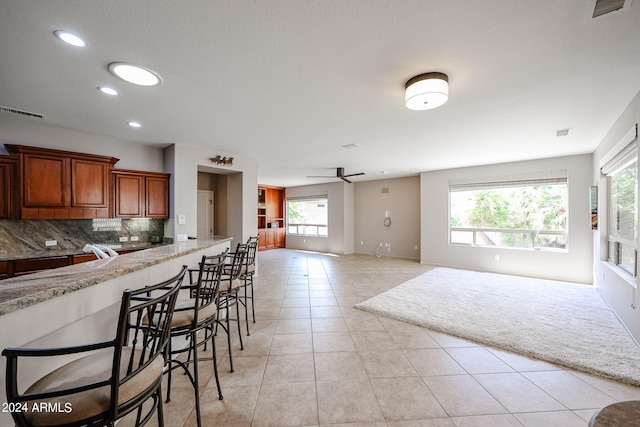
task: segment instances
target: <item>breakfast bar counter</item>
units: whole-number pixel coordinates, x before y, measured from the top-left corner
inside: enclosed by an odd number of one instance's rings
[[[68,266],[4,280],[0,282],[0,350],[9,347],[33,347],[37,348],[58,347],[83,344],[113,339],[122,293],[127,288],[135,289],[162,282],[178,273],[183,265],[194,266],[200,261],[202,256],[219,253],[230,247],[232,238],[220,236],[205,239],[189,240],[138,251],[114,257]],[[22,365],[23,379],[27,384],[60,365],[49,365],[27,360]],[[0,402],[6,402],[4,390],[5,360],[0,358]],[[9,414],[0,413],[0,427],[13,425]],[[56,360],[55,364],[65,362]]]
[[[43,302],[55,297],[73,292],[132,273],[136,271],[221,244],[230,242],[231,238],[219,236],[214,238],[190,240],[151,248],[112,258],[102,259],[75,265],[57,268],[19,277],[4,280],[0,282],[0,316]]]

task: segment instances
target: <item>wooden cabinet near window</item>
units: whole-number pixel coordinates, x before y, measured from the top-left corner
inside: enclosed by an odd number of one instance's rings
[[[169,218],[169,174],[128,170],[122,170],[114,169],[112,173],[114,180],[114,216],[121,218]]]
[[[110,193],[109,189],[110,171],[118,159],[112,157],[16,145],[4,144],[8,151],[19,156],[20,196],[20,219],[66,219],[107,218],[109,213]]]
[[[18,158],[15,156],[0,156],[0,219],[14,219],[16,215],[17,193],[18,184],[16,174],[17,170],[17,162]]]
[[[286,247],[285,215],[285,189],[281,187],[258,186],[258,250],[265,250]]]

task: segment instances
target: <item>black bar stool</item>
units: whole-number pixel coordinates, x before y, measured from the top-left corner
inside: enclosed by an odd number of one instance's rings
[[[175,311],[171,325],[171,339],[185,337],[189,344],[183,348],[175,348],[170,340],[168,348],[168,368],[166,372],[168,381],[167,403],[170,399],[172,376],[172,371],[177,368],[182,368],[194,387],[197,425],[201,427],[201,419],[198,362],[205,359],[200,359],[198,355],[198,347],[205,346],[210,340],[212,347],[212,360],[219,398],[223,399],[217,367],[214,327],[218,311],[220,281],[229,249],[219,254],[211,256],[203,256],[199,264],[199,271],[196,283],[183,285],[181,290],[188,292],[186,297],[181,296],[177,301]],[[186,361],[179,360],[179,356],[185,352],[189,352]]]
[[[144,426],[156,411],[159,427],[164,425],[161,388],[165,360],[164,356],[169,339],[170,327],[176,301],[187,267],[183,266],[179,274],[161,283],[134,291],[127,288],[123,293],[118,321],[114,339],[109,341],[62,348],[36,349],[19,348],[5,349],[2,353],[7,359],[6,387],[8,403],[15,408],[26,407],[62,408],[55,411],[13,411],[12,416],[18,427],[45,426],[113,426],[114,422],[137,409],[136,426]],[[76,355],[80,357],[54,370],[38,380],[22,393],[18,391],[19,360],[26,357],[49,358],[65,355]],[[151,399],[151,407],[144,404]]]
[[[239,291],[243,283],[240,277],[242,267],[247,251],[247,244],[238,244],[236,248],[235,252],[229,253],[229,261],[226,265],[221,279],[220,288],[219,311],[224,309],[224,319],[220,319],[220,311],[216,322],[227,334],[228,349],[230,368],[230,372],[234,372],[232,354],[231,335],[230,322],[237,322],[238,334],[241,350],[244,349],[241,330],[239,304]],[[236,306],[236,318],[230,317],[230,308]]]

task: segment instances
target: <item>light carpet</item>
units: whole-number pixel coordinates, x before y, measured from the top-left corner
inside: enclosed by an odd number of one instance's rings
[[[415,324],[438,331],[557,364],[640,386],[640,348],[596,290],[592,286],[521,277],[444,268],[436,268],[398,286],[356,305],[358,309]]]

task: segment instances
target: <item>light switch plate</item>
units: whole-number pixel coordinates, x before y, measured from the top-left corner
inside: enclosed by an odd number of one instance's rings
[[[53,246],[57,246],[57,241],[55,240],[48,240],[44,242],[47,247]]]
[[[128,237],[127,236],[123,236],[119,238],[119,241],[122,242],[126,242],[128,241]]]
[[[188,239],[188,235],[186,234],[177,234],[177,241],[187,241]]]
[[[134,241],[139,241],[139,236],[131,236],[131,239],[129,240]]]

